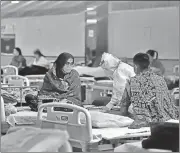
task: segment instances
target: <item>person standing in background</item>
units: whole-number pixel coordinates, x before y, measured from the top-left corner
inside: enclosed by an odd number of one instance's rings
[[[165,73],[165,68],[164,67],[158,58],[158,52],[154,50],[149,50],[145,53],[147,53],[149,57],[151,70],[157,74],[162,75],[166,74]]]
[[[21,49],[17,47],[15,48],[14,49],[13,55],[14,53],[14,55],[10,64],[11,65],[17,67],[19,70],[25,67],[26,67],[26,60],[22,54]]]

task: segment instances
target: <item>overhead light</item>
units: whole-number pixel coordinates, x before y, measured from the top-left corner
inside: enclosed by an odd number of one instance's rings
[[[86,22],[88,24],[96,24],[97,23],[97,19],[87,19]]]
[[[87,11],[88,16],[89,15],[93,15],[94,16],[98,13],[95,11]]]
[[[11,3],[19,3],[19,1],[11,1]]]
[[[95,9],[94,7],[90,7],[85,10],[90,11],[91,11]]]

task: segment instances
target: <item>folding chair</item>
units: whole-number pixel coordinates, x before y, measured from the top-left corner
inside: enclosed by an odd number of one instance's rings
[[[46,103],[48,104],[43,104],[39,107],[38,116],[38,122],[37,122],[41,128],[46,128],[66,130],[69,134],[70,138],[69,140],[71,144],[72,147],[81,148],[83,152],[95,150],[98,151],[98,142],[101,141],[101,138],[93,137],[92,133],[92,129],[91,118],[90,113],[84,108],[75,105],[62,103]],[[86,124],[81,124],[80,121],[80,113],[84,113],[86,120]],[[63,108],[72,110],[71,112],[59,111],[54,111],[54,108]],[[47,120],[42,117],[43,112],[42,114],[44,108],[47,108]]]

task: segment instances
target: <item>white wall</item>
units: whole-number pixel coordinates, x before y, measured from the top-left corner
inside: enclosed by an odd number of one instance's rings
[[[33,17],[24,18],[10,19],[5,19],[1,20],[1,25],[10,25],[14,24],[15,26],[16,42],[16,46],[20,47],[22,50],[24,55],[32,55],[34,50],[38,48],[47,56],[56,56],[60,54],[62,52],[66,51],[76,56],[84,56],[85,41],[84,14],[83,12],[82,14],[72,15],[51,16]]]
[[[163,59],[179,59],[179,8],[175,7],[171,7],[169,8],[146,9],[138,10],[128,10],[112,13],[110,14],[109,19],[109,52],[114,54],[120,57],[127,57],[132,58],[134,54],[138,52],[145,51],[148,49],[156,49],[159,53],[159,57]]]

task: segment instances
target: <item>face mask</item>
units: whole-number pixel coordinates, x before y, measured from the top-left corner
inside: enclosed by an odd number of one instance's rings
[[[72,59],[69,59],[66,63],[63,68],[63,71],[66,73],[70,73],[73,68],[73,65],[74,63]]]

